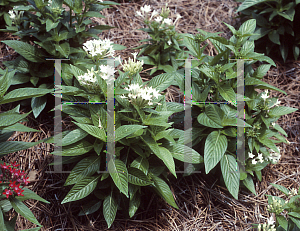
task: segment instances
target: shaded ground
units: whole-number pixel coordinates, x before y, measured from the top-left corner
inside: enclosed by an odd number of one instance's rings
[[[282,157],[278,165],[268,165],[263,171],[263,181],[255,183],[257,195],[241,190],[238,201],[232,198],[226,189],[218,185],[217,180],[203,174],[197,174],[183,178],[178,173],[178,180],[171,178],[170,186],[180,210],[174,209],[156,195],[146,194],[143,199],[147,202],[145,208],[138,210],[136,216],[126,221],[119,210],[116,219],[110,230],[223,230],[250,230],[252,223],[264,223],[269,214],[266,209],[267,201],[265,194],[283,196],[268,183],[275,183],[290,187],[300,188],[299,173],[300,159],[299,152],[300,112],[294,112],[279,119],[278,124],[287,132],[290,145],[280,144]],[[33,211],[40,223],[44,226],[43,230],[108,230],[101,211],[88,216],[78,217],[78,212],[70,208],[69,204],[60,205],[61,201],[70,189],[62,186],[68,174],[62,174],[44,173],[50,170],[48,164],[52,162],[52,157],[48,154],[54,149],[48,144],[41,144],[27,150],[8,155],[2,160],[11,161],[17,161],[31,176],[30,188],[52,204],[45,204],[31,200],[27,202],[28,207]],[[184,33],[197,33],[196,27],[212,32],[219,32],[224,31],[224,36],[229,36],[228,31],[222,21],[234,25],[236,21],[233,14],[234,8],[238,5],[233,1],[170,1],[169,6],[172,13],[180,13],[183,17],[177,30]],[[133,13],[140,8],[141,4],[147,4],[159,9],[165,5],[166,1],[149,1],[132,3],[123,3],[119,6],[104,10],[105,19],[93,19],[100,24],[106,24],[118,27],[101,34],[100,38],[109,38],[116,43],[128,46],[126,50],[119,52],[124,60],[134,51],[130,48],[138,46],[137,42],[148,37],[144,32],[135,30],[144,26],[141,21]],[[276,62],[277,66],[269,71],[264,81],[286,92],[287,96],[279,92],[271,91],[271,97],[279,97],[281,105],[299,108],[300,83],[300,62],[290,62],[284,64]],[[16,132],[9,140],[36,141],[53,135],[53,120],[45,113],[37,120],[30,114],[27,126],[41,130],[41,133],[32,133]],[[0,60],[10,60],[16,57],[12,50],[1,43]],[[167,96],[170,101],[178,101],[183,96],[174,87],[169,89]],[[18,217],[18,230],[35,227],[33,224],[20,217]],[[0,39],[17,39],[6,34],[1,34]],[[70,122],[66,118],[63,123],[64,128],[70,129]],[[9,110],[10,105],[1,106],[1,111]],[[209,48],[206,52],[212,52]]]

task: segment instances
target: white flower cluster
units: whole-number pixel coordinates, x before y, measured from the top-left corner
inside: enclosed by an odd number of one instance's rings
[[[294,196],[298,194],[298,190],[294,188],[292,188],[289,194],[289,195]]]
[[[143,87],[138,84],[132,84],[127,87],[129,88],[125,88],[123,89],[127,90],[131,92],[128,94],[128,97],[132,103],[138,106],[142,107],[147,105],[148,104],[149,106],[153,105],[153,101],[155,97],[157,100],[160,95],[158,90],[154,89],[151,87],[147,87],[141,88]],[[121,98],[128,98],[124,95],[122,95]],[[156,103],[159,105],[160,105],[160,103]]]
[[[112,66],[106,65],[100,65],[100,75],[103,79],[108,80],[113,80],[114,78],[114,74],[116,71]]]
[[[276,231],[275,224],[274,226],[275,221],[273,217],[271,216],[268,220],[267,218],[267,223],[263,224],[259,224],[258,227],[258,231]]]
[[[125,72],[129,72],[129,75],[132,76],[142,71],[144,62],[142,61],[136,61],[136,58],[138,53],[132,53],[132,54],[134,57],[134,59],[129,58],[128,63],[126,60],[124,65],[122,65],[121,61],[120,56],[118,57],[119,61],[121,64]]]
[[[10,16],[11,19],[14,20],[16,16],[15,12],[13,10],[9,10],[9,12],[8,12]]]
[[[80,84],[85,85],[91,86],[96,84],[97,83],[97,79],[95,75],[96,71],[95,72],[93,67],[90,72],[90,70],[88,70],[88,72],[83,75],[78,76],[77,78]]]
[[[149,20],[151,21],[155,15],[157,17],[153,20],[156,21],[156,22],[168,25],[175,25],[177,21],[181,18],[183,17],[179,14],[177,14],[174,22],[171,20],[173,19],[167,18],[170,11],[169,12],[169,8],[164,8],[166,9],[162,9],[162,11],[160,15],[159,12],[155,10],[151,13],[150,19]],[[137,11],[136,14],[138,16],[148,20],[148,13],[150,13],[151,11],[151,6],[149,5],[145,5],[145,6],[140,8],[140,11]]]
[[[265,90],[261,95],[261,96],[264,100],[264,101],[269,97],[268,94],[268,90]]]
[[[269,150],[271,151],[269,159],[271,162],[278,163],[281,157],[280,153],[276,153],[274,150],[270,149]],[[279,150],[280,152],[280,147],[277,147]]]
[[[115,52],[112,45],[113,42],[112,42],[108,39],[103,40],[99,39],[93,39],[95,40],[90,40],[84,43],[83,45],[83,49],[89,54],[93,57],[101,58],[108,57],[114,57],[114,52]]]
[[[264,158],[262,153],[258,153],[258,156],[255,158],[254,159],[255,155],[253,153],[249,152],[248,153],[249,158],[253,159],[252,160],[252,164],[254,165],[258,163],[257,162],[263,163],[264,162]]]

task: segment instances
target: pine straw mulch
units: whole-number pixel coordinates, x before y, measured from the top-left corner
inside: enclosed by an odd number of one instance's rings
[[[170,177],[170,186],[180,210],[174,209],[157,196],[149,194],[143,198],[147,205],[146,207],[138,210],[136,215],[128,221],[118,212],[115,222],[109,230],[239,230],[251,230],[251,223],[264,223],[269,216],[266,209],[267,201],[265,194],[283,196],[268,183],[275,183],[283,185],[289,188],[300,186],[299,173],[299,133],[300,127],[299,118],[299,111],[281,117],[277,122],[287,132],[290,145],[280,144],[282,157],[278,165],[268,165],[263,171],[263,181],[255,183],[257,195],[250,194],[242,189],[238,200],[233,199],[225,188],[218,186],[218,180],[204,174],[196,174],[184,178],[178,173],[178,180]],[[29,173],[31,182],[29,187],[52,204],[45,204],[30,199],[26,203],[43,226],[42,230],[108,230],[101,211],[85,217],[78,217],[68,204],[61,205],[60,203],[69,190],[63,186],[68,174],[45,173],[52,169],[47,165],[54,160],[49,154],[54,148],[48,144],[42,143],[29,149],[10,154],[1,159],[5,161],[17,161]],[[196,28],[200,28],[212,32],[225,32],[224,36],[229,36],[228,31],[225,26],[221,24],[222,20],[234,26],[233,9],[238,4],[233,1],[195,1],[173,1],[169,3],[171,11],[180,13],[184,18],[180,20],[178,31],[185,33],[197,33]],[[137,46],[138,41],[147,37],[144,32],[132,30],[144,27],[134,15],[134,12],[139,9],[141,5],[148,4],[158,9],[165,5],[165,1],[147,1],[143,3],[124,3],[111,9],[104,10],[105,19],[94,19],[98,23],[119,27],[108,31],[99,36],[103,38],[109,38],[116,43],[127,46],[127,50],[118,51],[123,59],[127,59],[133,51],[132,48]],[[284,65],[278,62],[276,68],[272,67],[264,79],[268,83],[285,91],[287,95],[271,90],[271,97],[279,97],[281,105],[299,108],[300,82],[300,61],[296,62],[289,62]],[[28,126],[40,130],[40,133],[32,133],[16,132],[9,140],[20,141],[37,141],[53,135],[53,119],[44,112],[38,119],[34,119],[31,113],[28,122],[23,123]],[[4,60],[10,60],[16,57],[14,52],[2,43],[0,57]],[[182,101],[182,94],[174,87],[170,87],[167,96],[169,101]],[[21,217],[17,219],[17,230],[35,227],[32,223]],[[63,119],[63,129],[71,129],[70,119]],[[1,106],[0,111],[6,111],[12,108],[11,104]],[[17,39],[14,37],[6,37],[3,39]],[[16,214],[10,214],[11,218]]]

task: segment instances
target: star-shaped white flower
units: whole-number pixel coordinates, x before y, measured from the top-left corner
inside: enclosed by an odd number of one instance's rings
[[[257,161],[254,159],[252,159],[252,163],[253,165],[257,164]]]
[[[136,11],[136,15],[141,17],[145,17],[144,16],[140,11]]]
[[[163,23],[170,25],[172,24],[172,19],[167,18],[163,20]]]
[[[272,215],[268,220],[267,218],[267,222],[269,225],[273,225],[275,222],[274,218],[273,217]]]
[[[248,151],[248,155],[251,159],[255,157],[255,155],[253,153],[249,152]]]
[[[144,12],[148,13],[151,12],[151,6],[149,5],[145,5],[145,6],[140,8],[141,11]]]
[[[169,46],[172,44],[171,40],[167,40],[169,41],[167,42]]]
[[[160,16],[159,16],[154,20],[159,23],[160,22],[161,22],[163,18]]]
[[[268,94],[268,90],[266,90],[266,91],[262,93],[261,97],[265,100],[269,97]]]
[[[257,158],[261,161],[264,159],[262,153],[258,153],[258,157]]]
[[[154,10],[151,15],[150,20],[155,16],[158,15],[158,11]]]

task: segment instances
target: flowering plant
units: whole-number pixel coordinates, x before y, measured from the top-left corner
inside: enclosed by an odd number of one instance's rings
[[[170,10],[167,6],[162,9],[160,13],[154,9],[151,13],[151,6],[147,5],[141,7],[140,11],[135,12],[137,16],[143,19],[148,28],[139,29],[146,32],[151,36],[151,39],[142,40],[139,42],[150,42],[150,43],[139,46],[134,49],[138,49],[142,48],[139,53],[139,55],[145,54],[145,56],[140,57],[139,60],[143,60],[146,65],[154,66],[150,73],[150,76],[158,70],[162,70],[166,72],[173,71],[175,67],[176,59],[183,59],[187,58],[187,57],[183,50],[184,45],[183,42],[183,35],[176,32],[175,28],[178,23],[179,19],[181,18],[180,14],[177,14],[175,21],[169,18]],[[183,65],[182,60],[178,64]]]
[[[109,5],[114,5],[119,3],[107,1],[87,0],[87,1],[37,0],[29,0],[30,5],[22,6],[23,5],[15,6],[10,12],[10,18],[12,23],[8,24],[6,29],[1,31],[10,32],[19,36],[21,40],[6,40],[2,42],[14,49],[14,50],[21,55],[14,60],[4,62],[4,65],[10,70],[16,70],[16,74],[13,79],[12,85],[16,85],[21,84],[26,87],[33,86],[39,89],[49,89],[54,88],[53,83],[53,61],[48,59],[71,59],[63,62],[76,64],[85,62],[84,58],[87,55],[81,44],[86,43],[85,49],[90,49],[91,42],[85,42],[88,38],[93,37],[98,39],[98,35],[104,30],[114,28],[106,25],[94,25],[90,17],[104,17],[99,11],[109,7]],[[42,95],[39,97],[34,97],[27,99],[24,105],[30,104],[34,115],[36,118],[46,106],[49,95]],[[102,40],[97,40],[99,44],[93,49],[98,49],[99,46],[114,46],[115,50],[119,49],[124,49],[124,46],[108,43],[102,44]],[[63,75],[64,83],[72,80],[67,76]]]
[[[9,211],[13,208],[16,212],[20,214],[30,221],[37,225],[41,226],[32,213],[28,207],[21,202],[28,199],[33,199],[41,201],[45,203],[50,203],[37,195],[32,191],[24,187],[30,183],[28,180],[29,179],[26,175],[25,172],[17,168],[19,165],[15,163],[8,164],[4,163],[1,163],[0,166],[1,173],[0,178],[0,189],[1,193],[0,198],[0,225],[3,230],[14,230],[16,220],[17,216],[9,221],[5,215]],[[37,230],[41,229],[39,227]]]
[[[267,221],[267,223],[263,224],[253,224],[253,228],[258,228],[259,231],[270,231],[283,230],[288,231],[299,230],[300,228],[300,188],[298,190],[294,188],[289,190],[283,186],[276,184],[270,184],[279,190],[284,193],[287,198],[288,199],[284,199],[280,197],[268,195],[268,209],[269,213],[276,215],[270,217]]]
[[[261,170],[269,163],[277,163],[280,158],[280,152],[274,143],[289,142],[277,132],[287,136],[286,132],[275,122],[283,115],[291,113],[298,109],[283,106],[279,106],[280,102],[277,98],[269,98],[267,90],[273,90],[285,92],[260,80],[275,63],[267,56],[254,52],[254,41],[249,39],[255,28],[256,20],[248,20],[237,30],[226,24],[234,35],[228,40],[213,33],[198,30],[202,33],[195,36],[191,35],[186,36],[184,41],[191,55],[199,60],[192,60],[192,87],[193,133],[198,134],[194,136],[193,145],[204,157],[205,173],[209,173],[220,165],[223,180],[230,193],[237,199],[241,181],[251,192],[255,193],[253,180],[254,172],[261,181]],[[219,54],[213,57],[203,54],[204,47],[200,45],[208,38]],[[178,84],[183,92],[184,86],[184,68],[174,73]],[[241,147],[241,141],[237,141],[237,127],[240,123],[243,127],[242,134],[245,130],[245,146]],[[244,96],[237,92],[238,81],[238,68],[244,79]],[[236,171],[236,154],[238,150],[245,150],[245,156],[238,156],[237,162],[241,171]],[[258,61],[264,61],[270,64],[262,64],[255,71],[251,65]],[[237,100],[241,97],[245,102],[245,107],[238,109]],[[237,67],[237,59],[243,59],[244,67]],[[254,89],[267,89],[259,95]],[[273,135],[277,140],[272,140]],[[236,118],[238,114],[242,118]],[[182,113],[181,122],[184,115]],[[196,169],[202,167],[198,165]]]
[[[72,118],[77,128],[71,131],[63,131],[62,136],[62,151],[55,151],[50,154],[63,155],[63,162],[74,163],[74,166],[64,185],[74,185],[61,203],[73,202],[76,207],[75,201],[82,200],[78,204],[83,207],[79,215],[90,214],[100,209],[102,200],[104,217],[109,227],[113,224],[119,206],[129,212],[125,215],[132,217],[143,202],[142,197],[144,190],[152,189],[174,207],[178,208],[166,180],[168,171],[176,177],[175,168],[175,160],[184,161],[184,150],[189,148],[178,142],[179,137],[183,137],[183,131],[170,128],[172,123],[168,123],[168,117],[174,113],[184,110],[183,105],[173,102],[166,102],[163,92],[175,79],[166,74],[157,75],[149,81],[143,82],[139,73],[142,68],[142,62],[133,59],[121,64],[125,72],[120,71],[117,79],[112,75],[108,78],[104,77],[99,64],[102,60],[90,58],[90,60],[94,65],[85,65],[86,71],[74,65],[64,69],[82,81],[75,81],[73,86],[64,86],[61,91],[63,100],[72,100],[74,105],[62,104],[62,112]],[[190,149],[192,157],[188,162],[195,163],[203,163],[203,158],[195,151]],[[106,142],[114,136],[115,147],[115,153],[105,150]],[[105,103],[114,102],[114,116],[110,115]],[[108,88],[114,85],[114,95],[109,96]],[[111,129],[108,121],[113,121],[115,131]],[[47,142],[53,142],[55,137],[51,137]],[[93,73],[92,82],[90,76],[85,75]],[[88,100],[90,103],[79,103]],[[104,172],[106,164],[108,172]],[[93,86],[93,92],[89,91]]]

